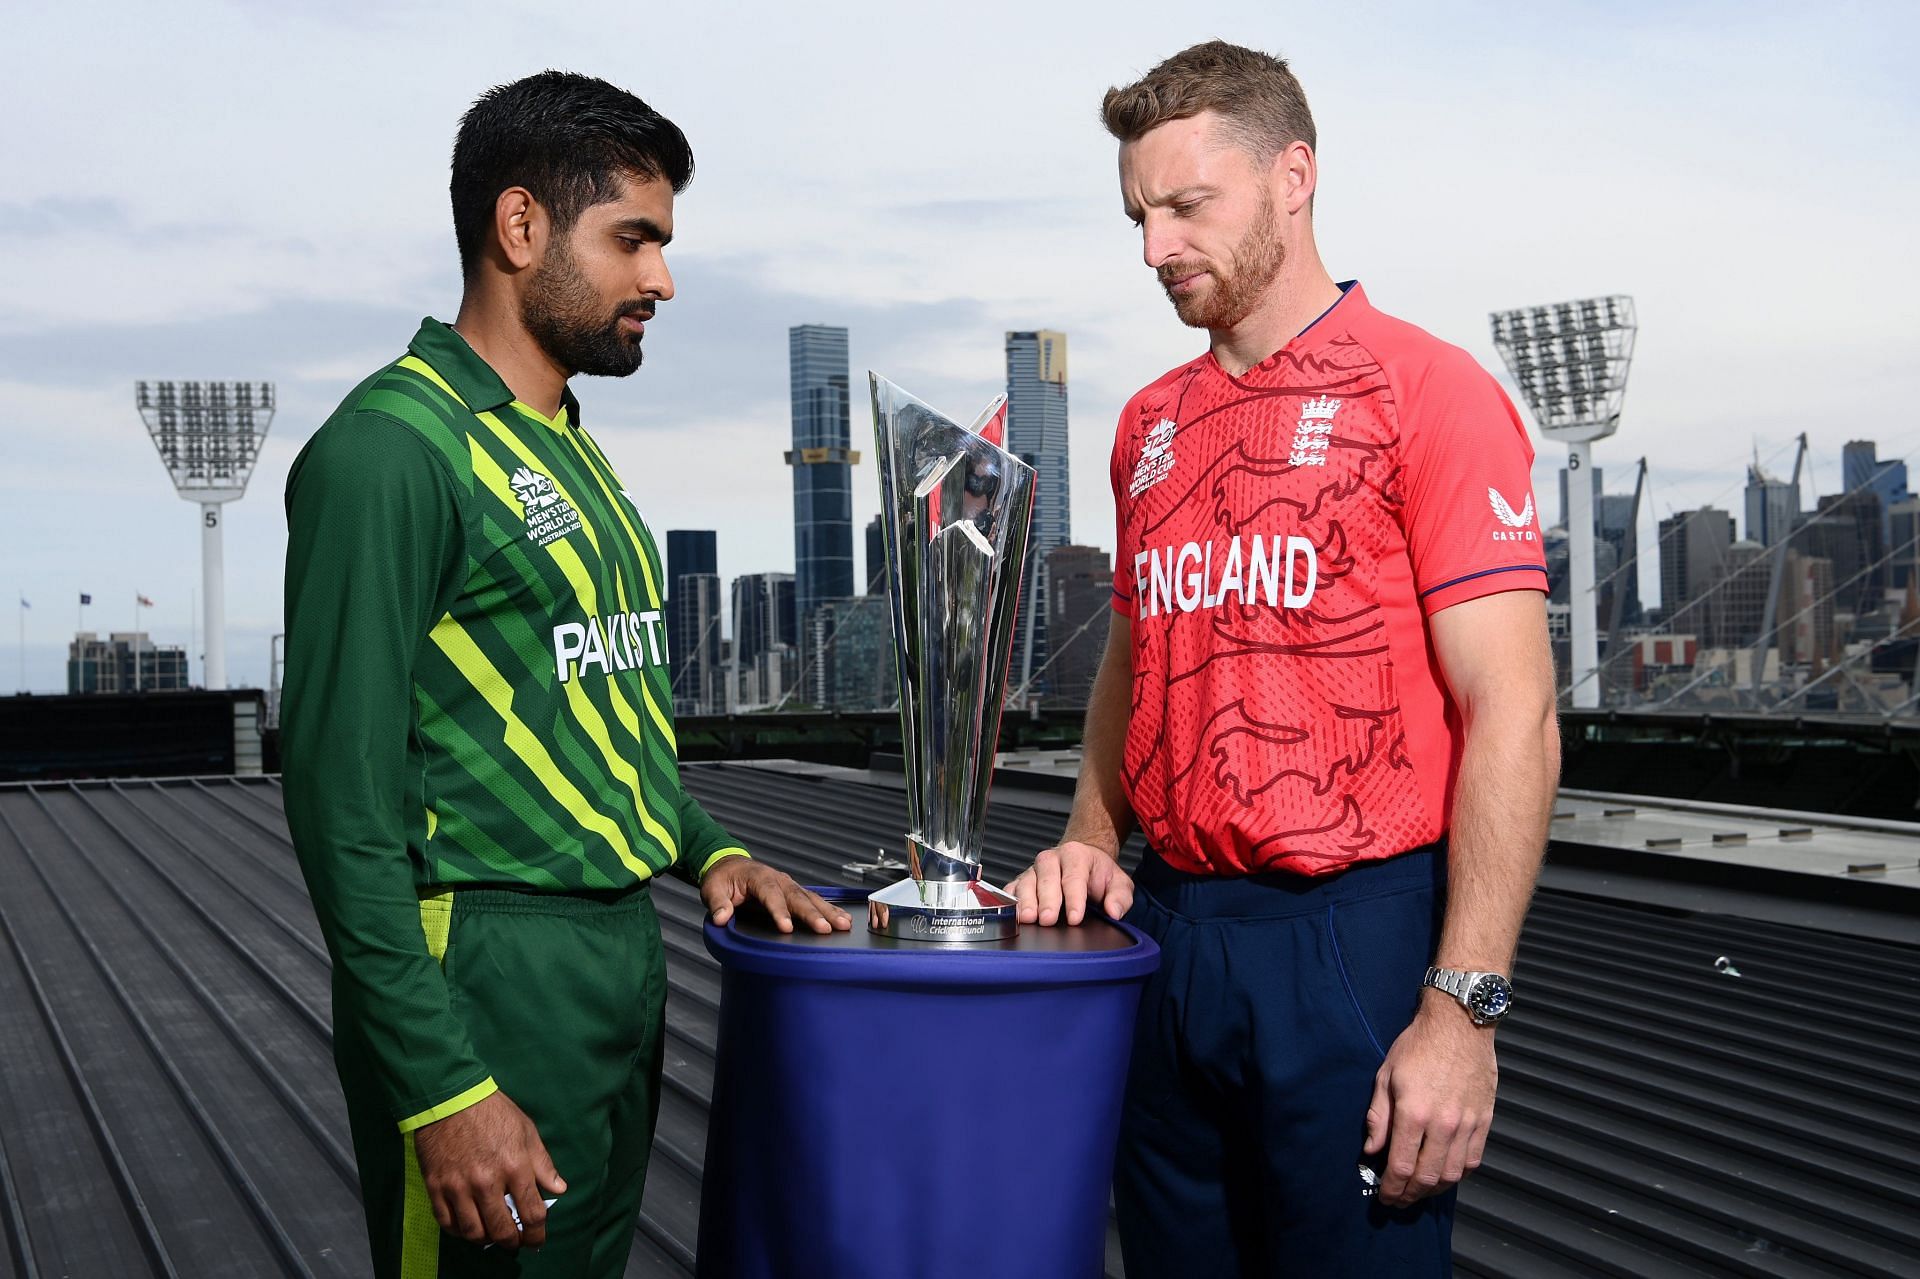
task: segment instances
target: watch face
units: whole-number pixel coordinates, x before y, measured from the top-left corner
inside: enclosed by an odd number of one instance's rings
[[[1512,996],[1511,986],[1506,979],[1496,974],[1486,974],[1480,978],[1469,992],[1467,1001],[1469,1010],[1476,1019],[1495,1020],[1505,1015],[1510,1008]]]

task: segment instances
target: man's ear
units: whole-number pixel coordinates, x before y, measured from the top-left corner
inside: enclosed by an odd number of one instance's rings
[[[543,255],[550,222],[546,211],[525,187],[514,186],[503,190],[496,200],[494,220],[495,240],[505,262],[513,272],[525,270],[538,264]]]
[[[1291,143],[1276,156],[1274,178],[1278,186],[1279,204],[1289,216],[1310,206],[1317,184],[1317,160],[1311,148],[1303,140]]]

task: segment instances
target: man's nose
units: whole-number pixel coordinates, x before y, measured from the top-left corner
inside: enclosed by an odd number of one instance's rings
[[[641,293],[658,301],[672,300],[675,290],[671,273],[664,259],[664,255],[656,254],[651,257],[641,282]]]
[[[1184,242],[1167,220],[1156,217],[1150,213],[1142,222],[1143,261],[1148,267],[1156,270],[1165,263],[1177,259],[1184,246]]]

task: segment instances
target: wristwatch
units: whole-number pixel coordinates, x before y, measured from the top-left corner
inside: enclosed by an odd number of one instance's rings
[[[1507,1015],[1512,1005],[1512,985],[1506,977],[1497,973],[1463,971],[1429,966],[1423,980],[1423,987],[1433,987],[1458,1000],[1477,1026],[1494,1025]]]

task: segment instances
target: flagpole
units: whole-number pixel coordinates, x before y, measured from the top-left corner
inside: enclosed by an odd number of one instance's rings
[[[136,597],[135,618],[133,639],[134,691],[141,692],[142,676],[140,658],[140,611],[142,598],[137,592]]]
[[[27,610],[27,605],[22,592],[19,596],[19,663],[18,690],[22,693],[26,693],[25,660],[25,614]]]

